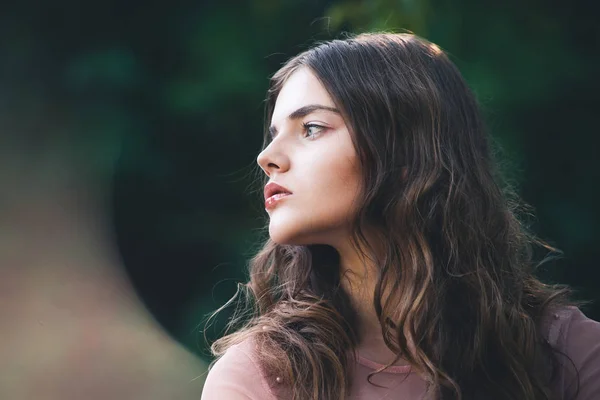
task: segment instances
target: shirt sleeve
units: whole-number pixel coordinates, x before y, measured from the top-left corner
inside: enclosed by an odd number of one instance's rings
[[[202,393],[201,400],[222,400],[226,399],[237,400],[276,400],[266,382],[256,362],[251,358],[251,354],[248,344],[241,343],[228,349],[222,357],[218,359],[209,371],[205,381]]]
[[[565,399],[588,400],[595,400],[600,399],[600,323],[587,317],[577,308],[573,307],[569,320],[564,327],[561,335],[563,342],[561,347],[563,352],[572,360],[577,372],[572,371],[572,369],[566,368],[564,377]],[[577,374],[579,377],[579,390],[577,393]]]

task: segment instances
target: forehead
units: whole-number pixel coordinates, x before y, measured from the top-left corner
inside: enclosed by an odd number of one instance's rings
[[[277,98],[272,117],[273,124],[282,121],[290,114],[299,108],[309,104],[317,104],[331,107],[335,107],[335,105],[325,88],[310,69],[306,67],[301,67],[290,75],[284,84]]]

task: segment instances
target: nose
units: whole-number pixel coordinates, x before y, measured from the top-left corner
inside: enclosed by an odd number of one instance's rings
[[[271,177],[272,173],[275,172],[281,173],[289,169],[289,159],[286,154],[279,149],[272,146],[274,142],[270,142],[272,143],[264,149],[257,157],[257,163],[266,174],[267,176]]]

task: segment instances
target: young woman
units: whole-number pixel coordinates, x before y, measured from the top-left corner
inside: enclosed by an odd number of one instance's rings
[[[212,349],[219,359],[213,364],[204,386],[203,399],[471,399],[600,399],[600,323],[587,318],[569,298],[568,287],[545,285],[534,277],[533,245],[556,251],[527,231],[517,214],[523,207],[502,183],[475,98],[455,66],[438,46],[411,34],[363,34],[355,37],[323,43],[290,59],[272,78],[267,99],[265,145],[257,160],[265,175],[265,205],[269,218],[269,238],[250,264],[250,281],[244,286],[256,312],[242,327],[215,342]]]

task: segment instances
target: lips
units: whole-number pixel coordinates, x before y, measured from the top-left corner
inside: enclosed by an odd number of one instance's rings
[[[264,191],[264,195],[265,201],[271,197],[276,194],[291,194],[291,192],[286,188],[274,182],[270,182],[265,186]]]

